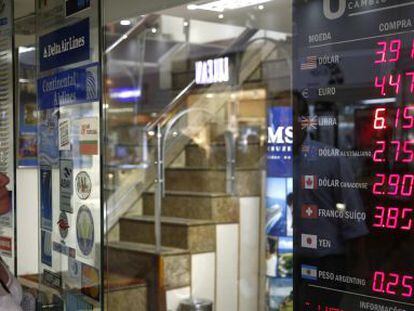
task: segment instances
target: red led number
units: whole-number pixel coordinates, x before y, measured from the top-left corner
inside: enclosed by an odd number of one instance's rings
[[[400,93],[401,83],[401,79],[402,75],[400,74],[390,74],[381,77],[377,76],[375,78],[375,87],[380,90],[380,94],[383,96],[391,95],[388,93],[392,93],[393,95],[397,95]],[[411,86],[414,90],[414,83],[413,82]],[[414,80],[414,72],[412,73],[413,75],[412,80]],[[389,90],[393,90],[392,92]],[[408,72],[407,75],[409,74]]]
[[[385,129],[386,127],[386,118],[385,120],[386,112],[386,108],[378,108],[375,110],[374,129]]]
[[[396,128],[410,129],[414,128],[414,106],[407,106],[402,108],[398,108],[395,112],[394,119],[389,124]],[[377,130],[387,129],[387,121],[386,123],[388,112],[386,108],[375,108],[373,128]]]
[[[373,227],[377,228],[388,229],[394,229],[398,230],[407,231],[412,230],[413,226],[412,227],[413,209],[411,208],[406,208],[390,207],[386,208],[381,206],[377,206],[375,210],[374,218]]]
[[[397,174],[391,174],[388,176],[385,174],[376,174],[378,181],[374,183],[372,192],[376,195],[386,195],[395,196],[400,195],[406,197],[410,197],[412,194],[414,182],[414,175],[410,174],[401,175]]]
[[[396,295],[408,298],[413,296],[413,276],[409,275],[402,275],[395,273],[387,273],[380,271],[376,271],[373,277],[372,290],[377,293],[381,293],[396,296]]]
[[[414,149],[413,151],[414,140],[402,141],[394,140],[389,141],[390,148],[390,152],[394,152],[393,154],[391,153],[393,160],[397,162],[408,163],[413,162],[414,158]],[[386,158],[385,154],[387,143],[385,140],[376,141],[376,149],[373,154],[373,162],[385,162]]]
[[[397,62],[400,58],[401,49],[402,45],[402,41],[400,40],[393,40],[389,42],[385,41],[381,41],[377,43],[377,44],[379,48],[376,52],[377,58],[375,61],[375,64],[387,63],[388,62],[390,63]]]

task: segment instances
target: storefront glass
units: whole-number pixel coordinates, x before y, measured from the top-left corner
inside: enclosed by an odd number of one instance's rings
[[[292,214],[291,210],[292,184],[292,110],[290,106],[291,68],[291,3],[276,1],[220,1],[211,4],[204,1],[184,4],[162,10],[127,16],[106,25],[105,70],[107,138],[106,151],[107,257],[108,279],[113,275],[121,276],[128,286],[119,284],[118,291],[108,290],[108,309],[121,310],[136,300],[138,310],[185,310],[198,301],[215,310],[288,310],[292,308]],[[266,150],[269,129],[273,140]]]
[[[412,146],[414,74],[413,1],[403,0],[271,0],[161,1],[37,0],[33,15],[20,16],[12,26],[12,3],[0,1],[0,111],[5,120],[0,120],[0,176],[9,182],[3,187],[8,202],[0,212],[0,254],[11,270],[16,270],[25,289],[32,293],[39,309],[66,310],[198,310],[235,311],[289,311],[414,310],[412,232],[414,175],[410,171],[414,155]],[[37,221],[28,222],[19,212],[25,201],[23,192],[32,182],[36,195],[26,192],[39,205],[26,211]],[[27,268],[31,251],[37,264]],[[38,234],[38,245],[28,242]]]

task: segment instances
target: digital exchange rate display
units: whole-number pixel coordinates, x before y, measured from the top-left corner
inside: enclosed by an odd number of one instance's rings
[[[377,310],[414,310],[414,2],[386,0],[294,0],[293,17],[293,61],[294,145],[294,282],[295,310],[324,311]]]

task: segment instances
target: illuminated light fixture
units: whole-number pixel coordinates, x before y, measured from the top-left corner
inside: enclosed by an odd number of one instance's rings
[[[336,209],[340,211],[345,211],[346,209],[346,205],[343,203],[337,203],[336,205]]]
[[[396,100],[396,98],[394,97],[390,98],[383,98],[373,99],[363,100],[362,103],[367,105],[374,104],[381,104],[394,103]]]
[[[238,1],[232,0],[218,0],[214,1],[205,3],[199,5],[195,4],[191,4],[187,6],[187,10],[203,10],[217,12],[222,12],[230,10],[234,10],[252,6],[258,5],[272,1],[273,0],[236,0]]]
[[[131,25],[131,21],[129,20],[121,20],[120,23],[120,25],[125,26],[130,26]]]
[[[187,6],[187,9],[190,10],[197,10],[198,8],[198,6],[194,4],[191,4]]]
[[[189,26],[189,22],[188,21],[184,21],[183,25],[185,26],[183,27],[188,27]]]
[[[126,40],[128,37],[129,36],[125,34],[121,37],[123,39],[121,40]]]
[[[219,19],[223,19],[224,17],[224,15],[223,14],[219,14],[218,17]]]
[[[141,97],[142,93],[140,89],[112,89],[110,92],[110,98],[112,99],[116,99],[122,101],[126,101],[133,100],[137,99]]]
[[[263,10],[264,9],[264,5],[259,5],[258,8],[259,10]]]
[[[157,28],[156,27],[152,27],[151,30],[151,31],[153,34],[157,33]]]
[[[17,50],[19,50],[19,54],[25,53],[33,51],[35,51],[35,47],[26,47],[22,46]]]

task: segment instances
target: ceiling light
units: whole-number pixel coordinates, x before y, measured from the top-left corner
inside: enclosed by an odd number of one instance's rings
[[[125,26],[130,26],[131,25],[131,21],[129,20],[121,20],[120,23],[120,25]]]
[[[25,53],[33,51],[35,51],[35,47],[28,47],[22,46],[17,50],[19,50],[19,54]]]
[[[187,6],[187,9],[190,10],[195,10],[199,7],[198,6],[194,4],[191,4]]]
[[[151,31],[153,34],[157,33],[157,28],[156,27],[152,27],[151,30]]]
[[[380,104],[395,103],[396,99],[397,98],[394,97],[390,98],[384,98],[370,99],[364,100],[363,99],[362,104],[370,105],[371,104]]]
[[[188,21],[184,21],[183,25],[185,26],[183,27],[188,27],[189,25]]]
[[[263,5],[259,5],[258,8],[259,10],[263,10],[264,8],[264,6]]]
[[[224,15],[223,14],[219,14],[218,17],[219,19],[223,19],[224,17]]]
[[[217,0],[215,1],[209,2],[198,5],[194,4],[188,5],[187,8],[189,10],[203,10],[217,12],[223,12],[229,10],[234,10],[252,6],[258,5],[272,1],[273,0],[240,0],[236,1],[232,0]]]
[[[123,101],[137,99],[141,97],[141,93],[142,94],[140,89],[114,89],[110,90],[110,98],[119,100]]]

